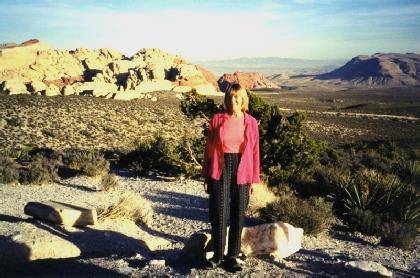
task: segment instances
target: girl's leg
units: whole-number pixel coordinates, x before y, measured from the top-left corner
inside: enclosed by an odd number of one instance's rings
[[[228,166],[229,162],[225,159],[224,167],[220,181],[213,180],[210,192],[209,209],[209,216],[212,228],[212,237],[214,249],[214,254],[213,261],[218,261],[222,260],[226,243],[227,225],[228,209],[230,195],[229,188],[230,181],[229,168]]]
[[[230,222],[230,226],[228,244],[228,252],[227,256],[230,258],[236,258],[240,252],[241,244],[241,238],[242,230],[244,225],[245,213],[249,200],[249,185],[236,185],[231,186],[231,196],[230,213],[231,217]]]

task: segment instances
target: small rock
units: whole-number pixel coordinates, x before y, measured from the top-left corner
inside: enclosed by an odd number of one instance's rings
[[[155,96],[151,98],[151,101],[156,102],[157,101],[157,97]]]
[[[392,277],[393,273],[385,267],[382,265],[376,262],[370,261],[350,261],[345,264],[345,266],[351,268],[356,269],[367,272],[373,273],[377,273],[385,277]]]
[[[165,260],[161,259],[160,260],[158,259],[154,260],[152,260],[149,262],[149,266],[156,266],[161,267],[165,266],[166,262]]]
[[[130,267],[126,266],[128,267],[122,267],[118,269],[119,272],[126,275],[130,275],[134,270],[135,269]]]
[[[10,236],[11,240],[16,241],[20,239],[21,238],[21,234],[18,232],[14,233],[14,234]]]

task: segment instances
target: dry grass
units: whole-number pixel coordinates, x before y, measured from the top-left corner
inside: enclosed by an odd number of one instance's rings
[[[113,174],[105,174],[101,179],[100,186],[100,190],[108,192],[113,190],[114,189],[118,186],[118,181],[115,175]]]
[[[153,93],[158,96],[159,102],[152,102],[147,99],[126,101],[78,96],[58,97],[28,96],[19,95],[5,96],[0,97],[0,119],[4,119],[0,125],[0,148],[5,149],[21,146],[26,146],[30,142],[33,147],[45,147],[53,149],[73,149],[96,150],[125,149],[135,140],[143,138],[153,138],[157,133],[172,138],[176,138],[187,131],[201,132],[201,123],[189,122],[179,109],[179,100],[173,95],[169,93]]]
[[[139,224],[141,223],[147,225],[151,223],[153,211],[152,207],[149,201],[134,192],[129,191],[120,198],[118,202],[104,209],[102,208],[98,209],[98,219],[103,220],[107,218],[110,219],[114,219],[123,218],[131,220]]]
[[[265,207],[270,203],[274,202],[277,198],[275,195],[268,187],[265,183],[260,183],[262,184],[255,184],[253,187],[253,193],[250,197],[249,208],[248,207],[250,215],[258,215],[258,210],[261,208]]]

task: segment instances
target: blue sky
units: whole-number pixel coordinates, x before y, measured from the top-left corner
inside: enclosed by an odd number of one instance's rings
[[[136,0],[122,1],[90,0],[54,1],[0,0],[0,42],[21,42],[31,38],[37,38],[47,43],[53,48],[62,48],[73,49],[77,47],[97,48],[102,47],[114,48],[129,56],[145,47],[156,47],[171,53],[176,53],[191,60],[223,59],[245,57],[266,57],[270,56],[300,58],[323,59],[350,58],[360,54],[372,54],[378,52],[420,52],[420,0],[296,0],[274,1],[215,1],[146,1]]]

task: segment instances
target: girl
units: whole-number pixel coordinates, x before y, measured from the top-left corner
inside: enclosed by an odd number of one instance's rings
[[[239,253],[241,245],[241,235],[244,222],[244,216],[248,203],[250,192],[252,195],[252,184],[260,182],[259,134],[257,120],[247,113],[248,107],[248,98],[246,90],[236,83],[230,86],[225,94],[224,101],[226,112],[215,114],[209,125],[208,135],[204,157],[202,174],[205,178],[204,189],[210,194],[209,201],[209,216],[212,228],[212,236],[214,247],[214,256],[209,260],[205,262],[205,268],[210,269],[220,266],[223,262],[224,268],[232,273],[242,269],[236,259]],[[228,215],[230,215],[230,227],[228,239],[228,249],[227,258],[223,258],[226,241]]]

